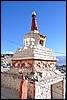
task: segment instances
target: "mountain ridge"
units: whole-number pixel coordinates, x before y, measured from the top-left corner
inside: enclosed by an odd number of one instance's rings
[[[61,66],[62,65],[66,65],[66,56],[56,56],[57,59],[58,57],[58,62],[57,60],[56,64]]]

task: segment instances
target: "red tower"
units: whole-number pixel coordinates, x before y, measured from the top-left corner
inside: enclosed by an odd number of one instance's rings
[[[36,30],[38,30],[36,19],[36,13],[34,11],[32,14],[32,20],[31,31]]]

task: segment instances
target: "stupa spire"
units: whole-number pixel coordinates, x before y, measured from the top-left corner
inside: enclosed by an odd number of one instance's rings
[[[32,20],[31,31],[36,30],[38,30],[38,28],[36,20],[36,13],[34,12],[32,12]]]

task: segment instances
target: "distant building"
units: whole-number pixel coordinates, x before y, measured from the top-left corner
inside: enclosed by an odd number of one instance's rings
[[[54,55],[52,49],[50,49],[46,47],[45,46],[46,40],[46,36],[41,34],[38,30],[38,27],[36,21],[36,14],[34,11],[32,14],[32,23],[30,32],[24,36],[24,46],[21,48],[17,49],[17,50],[14,54],[12,60],[12,64],[13,68],[18,68],[18,73],[21,73],[22,75],[22,80],[20,86],[20,99],[28,99],[26,98],[35,99],[65,99],[65,78],[64,74],[63,74],[56,69],[56,65],[57,59]]]
[[[11,62],[12,64],[11,59],[13,55],[14,54],[1,54],[1,67],[4,68],[8,68],[6,67],[11,66]]]

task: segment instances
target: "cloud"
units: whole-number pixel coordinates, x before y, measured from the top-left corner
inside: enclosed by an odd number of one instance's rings
[[[4,54],[15,54],[11,51],[6,51],[4,52],[2,53]]]

